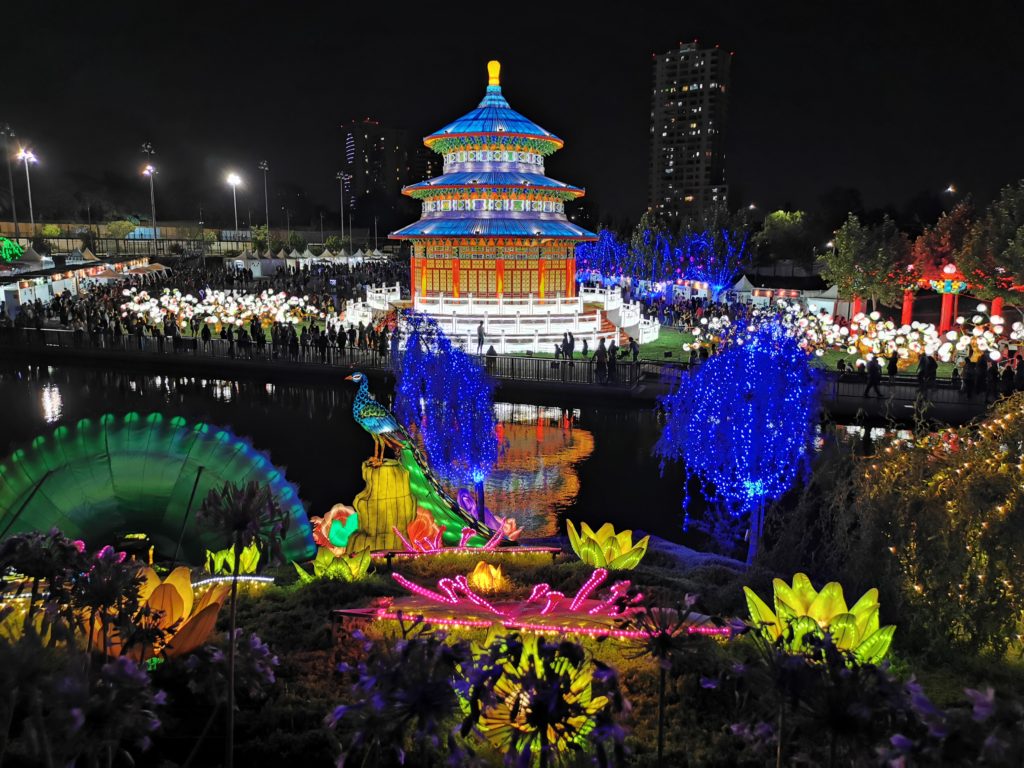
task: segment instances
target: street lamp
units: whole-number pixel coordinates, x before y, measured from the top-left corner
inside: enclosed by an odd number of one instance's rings
[[[21,148],[17,156],[18,160],[23,161],[25,165],[27,187],[29,206],[31,231],[33,235],[35,234],[34,219],[34,213],[32,201],[31,186],[30,180],[29,165],[33,163],[38,163],[38,159],[31,150]]]
[[[155,153],[153,146],[150,142],[144,142],[141,147],[142,151],[146,154],[149,160],[142,173],[149,177],[150,194],[151,202],[151,221],[153,229],[153,235],[154,255],[158,252],[157,239],[157,226],[155,214],[155,202],[154,177],[157,172],[152,162],[152,157]]]
[[[341,207],[340,208],[341,236],[342,244],[344,241],[345,224],[344,201],[344,182],[349,176],[342,171],[337,171],[336,178],[339,183],[339,191]],[[350,252],[351,250],[351,242],[350,244]]]
[[[13,175],[10,162],[10,157],[9,138],[15,138],[15,134],[10,125],[5,123],[0,126],[0,134],[4,139],[4,158],[8,177],[11,207],[15,233],[15,238],[20,237],[17,215],[13,182]]]
[[[267,231],[267,246],[269,250],[270,237],[269,222],[268,184],[269,163],[265,160],[261,160],[256,167],[263,172],[264,180],[265,206],[265,224]]]
[[[237,193],[237,187],[242,181],[240,177],[235,173],[233,172],[228,174],[226,181],[232,188],[234,212],[235,232],[238,233]]]

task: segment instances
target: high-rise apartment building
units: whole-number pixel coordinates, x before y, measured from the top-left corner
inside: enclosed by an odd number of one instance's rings
[[[400,199],[402,189],[408,179],[408,136],[405,130],[389,128],[370,118],[348,122],[342,125],[344,170],[348,177],[345,181],[347,210],[355,214],[373,214],[365,210],[372,199],[372,208],[393,208],[395,201]]]
[[[649,179],[649,208],[655,213],[671,219],[700,214],[727,199],[724,141],[731,54],[718,48],[703,48],[695,41],[663,54],[653,56],[653,85],[651,107],[651,137]]]

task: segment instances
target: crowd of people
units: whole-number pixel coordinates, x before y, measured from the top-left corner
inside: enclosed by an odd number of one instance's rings
[[[387,333],[360,322],[336,329],[313,321],[298,328],[289,323],[274,323],[267,329],[254,318],[247,325],[214,327],[195,316],[183,328],[169,315],[162,323],[129,315],[121,310],[126,287],[154,289],[164,284],[199,295],[211,290],[282,291],[307,294],[309,303],[325,312],[337,312],[347,301],[365,296],[365,286],[383,283],[408,285],[408,265],[394,262],[365,262],[358,265],[312,264],[280,271],[274,276],[255,278],[251,270],[194,260],[176,263],[171,270],[128,276],[122,281],[97,283],[76,295],[67,290],[45,303],[38,299],[23,305],[13,319],[4,304],[0,304],[0,327],[73,330],[78,338],[88,337],[98,346],[124,343],[124,337],[132,337],[140,349],[151,343],[160,351],[211,345],[218,339],[227,344],[230,355],[251,356],[269,346],[276,358],[332,360],[336,355],[354,354],[354,350],[383,354],[388,347]]]

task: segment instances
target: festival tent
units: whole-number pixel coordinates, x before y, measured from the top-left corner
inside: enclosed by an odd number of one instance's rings
[[[302,259],[312,259],[317,258],[311,251],[307,245],[305,250],[302,255]]]
[[[99,260],[88,247],[81,254],[83,261],[88,262],[94,262]]]
[[[43,257],[30,246],[23,251],[21,255],[17,260],[24,263],[42,263]]]
[[[282,260],[282,261],[288,258],[287,252],[283,249],[284,248],[280,249],[275,258]]]
[[[240,260],[244,260],[246,261],[250,260],[254,258],[253,254],[247,248],[241,252],[236,258]]]
[[[318,258],[328,260],[334,260],[335,256],[329,249],[325,247],[324,251],[320,254]]]
[[[124,279],[125,275],[121,273],[115,272],[109,269],[104,269],[97,274],[89,276],[89,279],[94,280],[101,280]]]
[[[296,250],[298,249],[293,249],[290,254],[288,254],[287,258],[297,260],[302,260],[302,255]]]

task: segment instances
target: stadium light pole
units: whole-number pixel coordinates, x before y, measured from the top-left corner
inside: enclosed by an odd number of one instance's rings
[[[21,148],[17,156],[19,160],[24,162],[25,167],[30,218],[30,224],[32,236],[36,235],[35,234],[34,215],[29,168],[30,164],[39,162],[37,158],[32,151]]]
[[[151,221],[153,229],[153,234],[154,256],[158,252],[157,235],[157,225],[155,211],[155,200],[154,177],[157,171],[152,161],[152,156],[156,153],[151,142],[146,142],[142,144],[141,150],[148,156],[149,161],[145,167],[143,174],[149,177],[151,212]]]
[[[347,176],[343,171],[337,171],[336,178],[339,183],[340,209],[341,237],[342,244],[344,243],[345,223],[344,200],[344,182]],[[351,242],[350,244],[350,251],[351,249]]]
[[[258,164],[257,168],[263,173],[264,183],[265,209],[265,224],[267,231],[267,246],[269,250],[270,237],[269,218],[268,178],[269,164],[267,160],[261,160]]]
[[[3,136],[4,142],[4,159],[7,170],[11,209],[14,226],[14,232],[16,240],[20,236],[13,182],[13,174],[10,161],[11,157],[9,143],[9,138],[15,138],[15,133],[9,124],[3,123],[0,127],[0,136]]]
[[[237,186],[243,182],[237,174],[232,172],[228,174],[226,181],[231,186],[232,190],[234,213],[234,229],[237,234],[238,231],[237,193]]]

